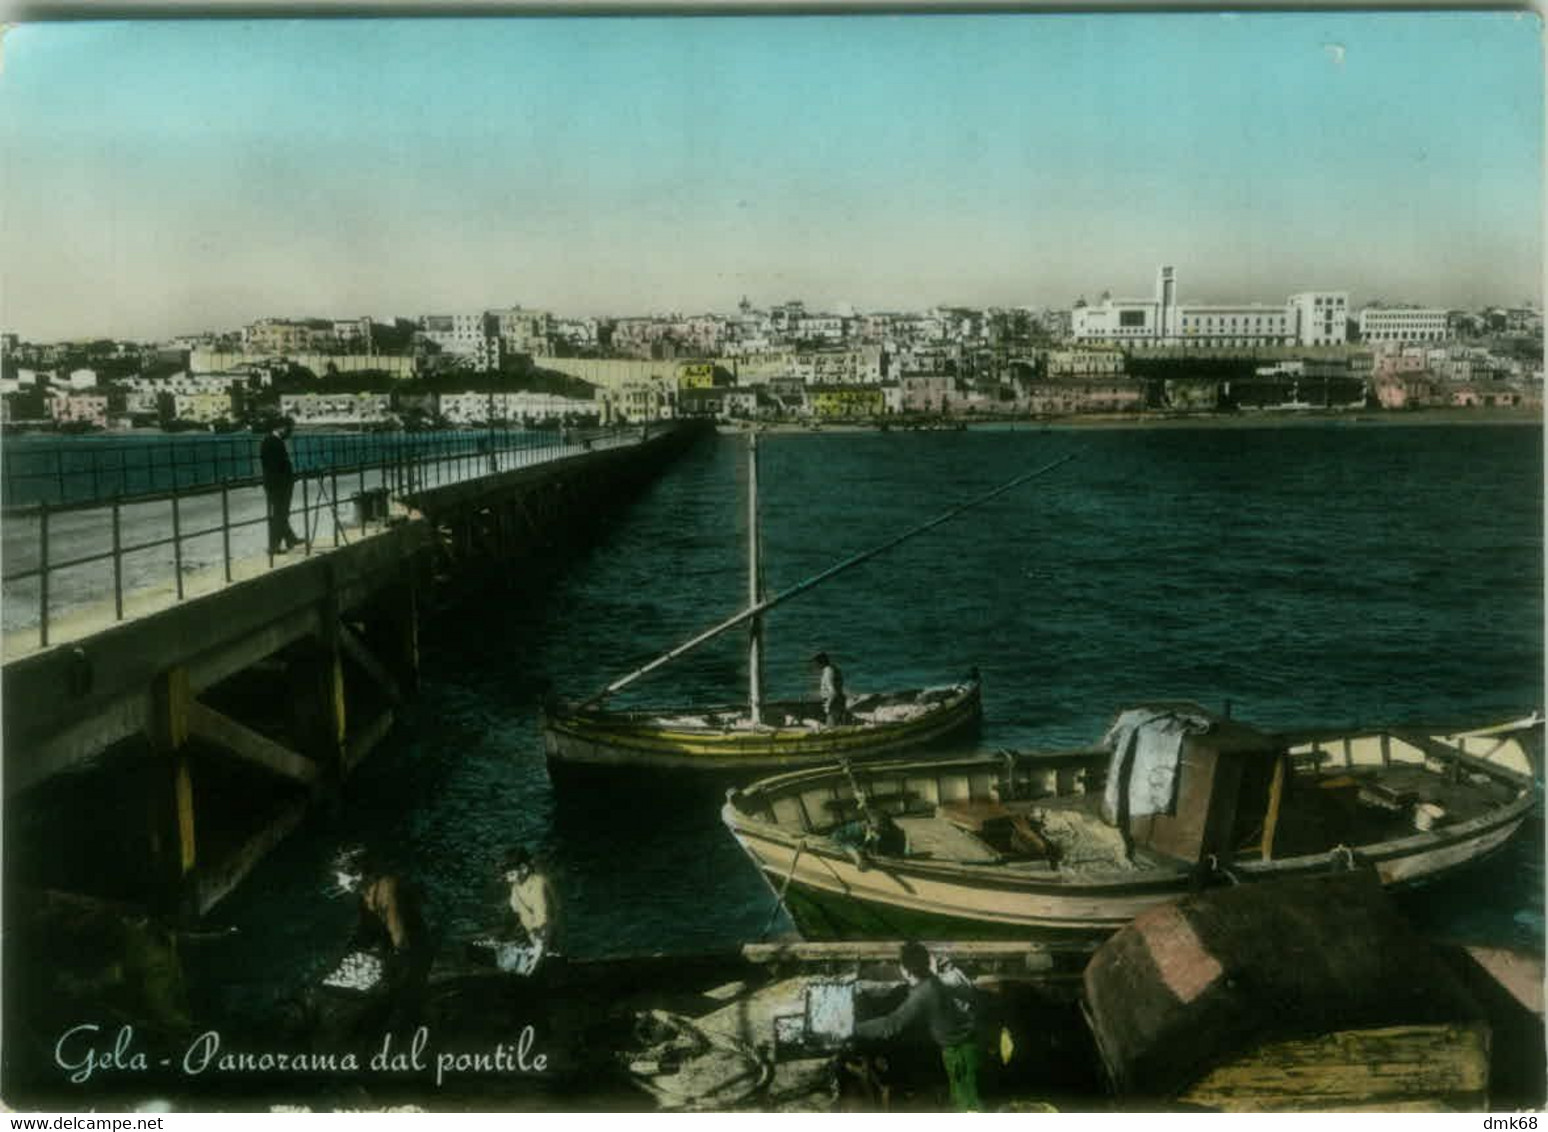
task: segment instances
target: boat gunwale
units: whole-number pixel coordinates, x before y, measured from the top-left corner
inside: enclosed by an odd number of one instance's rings
[[[619,729],[649,726],[653,721],[678,715],[719,715],[745,713],[748,708],[744,702],[706,706],[685,705],[661,708],[618,710],[602,708],[566,708],[560,711],[543,710],[543,726],[564,726],[580,722],[600,728]],[[821,733],[834,734],[845,731],[869,732],[881,729],[891,729],[917,722],[921,718],[942,714],[981,693],[981,682],[975,679],[945,684],[867,694],[890,699],[915,698],[930,692],[939,691],[948,693],[936,702],[926,706],[930,709],[925,716],[867,724],[846,724],[827,728]],[[764,702],[765,709],[814,708],[815,701],[790,699]],[[770,726],[765,725],[745,733],[759,735],[787,732],[794,734],[812,734],[803,728]],[[724,733],[725,729],[706,725],[703,729],[678,726],[669,730],[695,735]],[[653,728],[657,733],[666,733],[667,729]]]
[[[1535,791],[1515,770],[1474,760],[1500,784],[1514,789],[1515,796],[1470,819],[1399,837],[1263,861],[1247,859],[1229,861],[1227,866],[1256,880],[1325,866],[1344,847],[1363,863],[1374,864],[1411,857],[1479,837],[1503,826],[1519,827],[1535,803]],[[1068,888],[1116,889],[1135,885],[1141,873],[1150,881],[1174,880],[1193,871],[1193,864],[1179,860],[1174,867],[1146,866],[1139,869],[1062,873],[1057,870],[1008,872],[1004,860],[969,862],[868,854],[870,867],[924,879],[972,881],[979,888],[1013,892]],[[843,770],[829,766],[790,771],[728,792],[721,811],[722,821],[740,843],[744,834],[791,849],[802,843],[801,853],[852,862],[852,854],[826,833],[796,830],[743,809],[741,804],[755,800],[769,806],[773,796],[831,777],[843,778]],[[934,773],[951,770],[1004,769],[1003,755],[980,754],[930,761],[916,759],[867,763],[853,771],[863,779],[907,772]],[[1066,752],[1024,753],[1023,758],[1063,762],[1070,758],[1111,754],[1098,746]],[[1336,737],[1369,738],[1392,733],[1393,729],[1383,728],[1372,731],[1328,733]],[[1324,773],[1317,768],[1295,770],[1296,776],[1312,780]],[[1515,730],[1542,727],[1542,719],[1523,721]],[[1490,729],[1447,732],[1451,734],[1477,734]],[[762,872],[767,870],[743,844]]]
[[[549,760],[556,762],[624,766],[720,766],[765,771],[828,765],[847,754],[861,758],[906,755],[911,751],[887,748],[944,738],[982,717],[981,683],[974,680],[956,684],[934,686],[950,693],[914,717],[871,724],[849,724],[815,729],[770,727],[734,731],[725,728],[667,729],[649,726],[644,720],[661,716],[666,709],[657,709],[634,721],[610,718],[606,715],[542,713],[541,728],[550,738]],[[553,747],[569,742],[613,748],[619,752],[615,759],[589,758]],[[883,695],[908,695],[909,690]]]

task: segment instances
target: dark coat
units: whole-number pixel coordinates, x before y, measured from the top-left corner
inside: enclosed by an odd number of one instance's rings
[[[264,485],[269,486],[289,485],[293,480],[294,474],[287,446],[285,440],[271,432],[265,435],[260,447],[260,460]]]

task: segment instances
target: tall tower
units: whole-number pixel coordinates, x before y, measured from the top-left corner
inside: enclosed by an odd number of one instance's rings
[[[1157,332],[1159,338],[1163,341],[1174,339],[1177,335],[1176,298],[1176,285],[1174,268],[1169,265],[1162,265],[1158,271],[1156,298],[1158,306]]]

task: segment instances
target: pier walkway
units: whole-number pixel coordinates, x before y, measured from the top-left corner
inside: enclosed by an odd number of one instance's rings
[[[5,661],[51,645],[78,639],[113,625],[379,533],[413,514],[413,502],[424,492],[595,452],[640,444],[646,435],[639,426],[626,429],[523,433],[460,434],[452,442],[379,446],[375,456],[298,468],[291,523],[306,541],[286,556],[267,554],[266,505],[262,486],[251,474],[178,491],[174,466],[171,487],[101,500],[6,506],[0,524],[5,567],[0,586]],[[84,480],[85,471],[60,472],[60,494],[75,494],[64,476]]]
[[[263,492],[253,482],[229,482],[109,503],[8,508],[5,517],[5,609],[3,777],[6,800],[108,758],[137,770],[122,811],[130,832],[103,833],[102,847],[80,846],[83,860],[126,843],[143,845],[144,860],[132,868],[147,903],[198,916],[229,892],[320,798],[333,797],[350,773],[391,730],[399,702],[417,686],[419,594],[436,579],[456,582],[484,567],[504,577],[551,558],[571,534],[628,501],[704,431],[689,423],[556,435],[553,443],[476,444],[464,451],[398,451],[391,462],[305,469],[296,487],[294,525],[308,540],[285,556],[268,555]]]

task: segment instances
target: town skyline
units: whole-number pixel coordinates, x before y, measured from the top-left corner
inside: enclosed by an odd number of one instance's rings
[[[175,337],[267,318],[406,317],[519,304],[582,318],[729,311],[744,294],[761,309],[799,298],[815,311],[915,311],[938,307],[1052,308],[1149,294],[1155,264],[1175,263],[1189,301],[1279,303],[1296,291],[1339,288],[1355,300],[1465,309],[1541,305],[1542,73],[1539,18],[1520,12],[1313,13],[156,21],[23,24],[6,33],[1,104],[0,327],[32,340]]]

